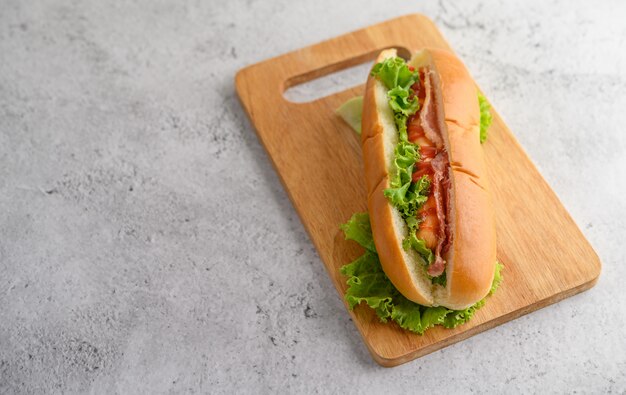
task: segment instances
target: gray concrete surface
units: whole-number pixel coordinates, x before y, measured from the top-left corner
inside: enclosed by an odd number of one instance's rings
[[[132,2],[0,0],[0,393],[545,393],[624,393],[626,389],[626,315],[624,254],[626,202],[626,3],[619,1],[434,2],[284,1],[136,1]],[[435,20],[599,253],[605,268],[595,289],[390,371],[372,362],[237,100],[233,84],[234,73],[243,66],[398,15],[421,11]]]

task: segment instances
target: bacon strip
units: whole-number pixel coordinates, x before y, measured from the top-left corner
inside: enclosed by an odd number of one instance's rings
[[[431,162],[434,172],[433,180],[431,186],[433,190],[433,195],[436,205],[436,214],[439,225],[437,229],[437,243],[435,251],[435,261],[428,267],[428,274],[434,277],[441,275],[445,269],[445,262],[442,257],[442,249],[446,239],[446,211],[444,197],[445,191],[443,190],[444,179],[447,179],[448,158],[445,151],[440,151]]]
[[[433,73],[430,69],[423,72],[421,80],[423,81],[424,85],[425,96],[423,106],[420,111],[420,120],[426,136],[439,149],[443,149],[443,140],[437,130],[436,116],[437,116],[435,107],[436,103],[433,97]]]
[[[426,202],[418,211],[417,216],[421,221],[417,236],[425,241],[428,248],[434,250],[435,260],[427,269],[428,274],[433,277],[441,275],[445,269],[445,262],[442,256],[449,247],[449,229],[445,219],[449,213],[448,202],[450,185],[448,156],[443,146],[442,138],[437,130],[437,120],[436,103],[433,97],[432,71],[422,69],[420,71],[420,80],[424,85],[415,84],[413,88],[421,104],[419,113],[409,119],[407,126],[409,140],[419,145],[421,156],[412,178],[414,183],[426,174],[431,181],[431,192]]]

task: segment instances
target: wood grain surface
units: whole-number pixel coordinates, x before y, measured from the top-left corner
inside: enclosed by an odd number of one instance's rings
[[[244,68],[236,75],[236,86],[240,99],[275,167],[334,284],[343,299],[347,279],[339,273],[339,268],[362,254],[362,250],[356,243],[345,240],[339,228],[354,212],[367,211],[360,141],[353,131],[335,115],[335,109],[347,99],[363,93],[363,85],[307,103],[289,103],[283,96],[284,90],[291,86],[373,59],[380,50],[395,46],[405,56],[423,47],[450,48],[432,21],[421,15],[406,15]],[[484,147],[495,203],[498,259],[505,265],[504,280],[500,288],[469,323],[453,329],[437,327],[420,336],[401,329],[393,323],[382,324],[369,307],[359,306],[350,313],[374,359],[383,366],[394,366],[409,361],[590,288],[597,281],[601,266],[599,258],[554,193],[537,170],[493,107],[493,123]],[[284,268],[293,271],[297,276],[297,268]]]

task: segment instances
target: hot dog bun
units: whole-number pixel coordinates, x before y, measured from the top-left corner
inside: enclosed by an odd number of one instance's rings
[[[362,139],[369,212],[374,239],[383,269],[396,288],[408,299],[426,306],[444,306],[451,309],[465,309],[485,297],[489,291],[494,275],[496,256],[495,220],[485,162],[479,138],[480,113],[476,88],[464,65],[451,53],[436,49],[423,49],[407,63],[415,68],[426,67],[432,71],[434,110],[437,114],[437,124],[450,165],[449,214],[446,219],[450,236],[450,246],[443,256],[446,263],[446,286],[432,284],[423,261],[415,251],[402,249],[402,240],[408,235],[408,229],[399,211],[391,205],[382,192],[389,187],[393,169],[394,149],[398,141],[398,134],[394,121],[394,115],[388,103],[387,89],[382,82],[371,75],[367,81],[362,120]],[[382,51],[377,62],[396,56],[396,49]]]

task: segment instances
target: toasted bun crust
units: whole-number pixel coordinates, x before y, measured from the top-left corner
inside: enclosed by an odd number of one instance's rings
[[[387,90],[381,82],[370,76],[367,81],[362,120],[362,142],[368,198],[368,205],[374,238],[383,269],[394,285],[405,297],[417,303],[428,306],[443,306],[453,309],[463,309],[472,305],[487,295],[493,280],[496,256],[495,222],[483,152],[479,140],[479,126],[480,116],[476,88],[468,72],[458,58],[448,52],[434,49],[426,49],[417,53],[409,63],[417,68],[427,66],[434,71],[434,90],[440,122],[439,127],[449,156],[451,189],[450,197],[451,213],[449,220],[452,244],[445,257],[447,280],[446,287],[431,284],[421,257],[412,250],[406,251],[402,248],[402,241],[409,231],[398,212],[382,193],[388,187],[393,169],[393,157],[398,138],[392,111],[389,107],[386,95]],[[381,52],[377,62],[397,55],[394,49]]]

